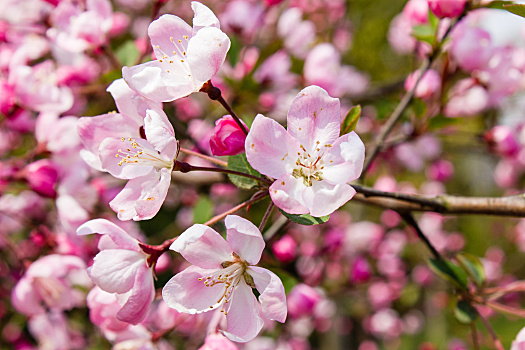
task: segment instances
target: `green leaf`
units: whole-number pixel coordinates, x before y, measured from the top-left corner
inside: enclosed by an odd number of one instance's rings
[[[302,215],[291,214],[287,213],[280,209],[279,209],[282,214],[286,217],[293,222],[303,225],[315,225],[324,223],[328,221],[330,217],[329,215],[321,217],[314,217],[309,214],[300,214]]]
[[[353,106],[347,114],[344,120],[341,125],[340,137],[341,136],[351,132],[352,131],[354,131],[357,125],[359,118],[360,118],[362,109],[360,105],[356,105],[358,106]]]
[[[431,119],[428,126],[431,131],[435,130],[439,130],[445,127],[457,124],[461,122],[461,118],[450,118],[440,114],[436,116]]]
[[[489,3],[482,7],[486,8],[499,9],[503,10],[505,5],[513,4],[513,1],[500,1],[496,0],[498,1],[493,1]]]
[[[228,169],[231,170],[245,173],[256,176],[261,176],[261,174],[251,167],[247,160],[245,153],[237,155],[228,157]],[[251,189],[259,183],[255,180],[250,178],[236,175],[228,174],[229,179],[233,184],[239,188],[244,189]]]
[[[115,54],[119,61],[125,66],[130,66],[134,65],[140,54],[133,40],[128,40],[123,44],[116,49]]]
[[[193,209],[193,219],[194,223],[202,224],[212,218],[213,214],[213,203],[208,197],[204,196],[200,196],[198,201]]]
[[[486,281],[486,277],[484,269],[482,263],[479,258],[469,253],[458,253],[455,257],[459,264],[463,269],[471,278],[477,286],[482,287]]]
[[[412,29],[412,36],[414,36],[417,40],[429,43],[430,45],[434,46],[436,38],[436,31],[429,25],[422,25],[418,26],[414,26]]]
[[[519,16],[524,17],[525,17],[525,5],[523,4],[506,4],[508,5],[503,5],[503,9],[508,11]]]
[[[440,19],[429,9],[428,14],[428,19],[432,29],[436,32],[439,24]]]
[[[478,313],[476,309],[467,302],[462,300],[459,300],[454,310],[454,314],[457,320],[461,323],[465,324],[469,324],[475,321],[478,315]]]
[[[431,258],[429,261],[429,267],[437,274],[443,278],[453,283],[459,288],[466,290],[468,289],[468,282],[466,273],[458,266],[452,262],[447,260],[440,260]]]

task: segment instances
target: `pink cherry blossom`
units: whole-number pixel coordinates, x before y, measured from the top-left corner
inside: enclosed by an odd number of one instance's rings
[[[262,328],[264,323],[262,318],[261,311],[265,318],[281,322],[285,321],[287,312],[284,288],[280,279],[272,272],[266,269],[254,266],[259,262],[265,243],[259,230],[252,223],[240,217],[231,215],[225,218],[227,234],[226,242],[217,232],[205,225],[195,224],[180,235],[170,248],[179,253],[193,265],[174,276],[163,288],[163,298],[168,305],[178,311],[193,314],[220,309],[226,316],[227,328],[222,333],[232,341],[245,342],[255,338]],[[259,299],[255,298],[251,288],[256,288],[260,293]]]
[[[192,8],[195,14],[192,28],[179,17],[171,15],[164,15],[150,24],[148,32],[157,60],[131,67],[123,67],[123,77],[132,89],[144,96],[153,100],[161,102],[172,101],[198,91],[202,88],[203,84],[212,78],[222,65],[230,46],[230,40],[220,29],[219,21],[210,9],[198,2],[192,1]]]
[[[213,155],[221,156],[234,155],[244,152],[244,145],[246,138],[246,136],[242,130],[230,115],[227,115],[216,121],[214,132],[210,139],[210,147]]]
[[[280,209],[292,214],[310,214],[317,217],[330,214],[344,204],[354,196],[355,190],[347,183],[358,178],[362,170],[364,159],[364,145],[355,132],[339,137],[341,121],[340,103],[338,99],[331,98],[326,91],[317,86],[310,86],[301,91],[293,101],[287,116],[288,131],[275,121],[260,114],[255,118],[245,144],[248,161],[256,170],[277,180],[270,186],[270,194],[273,201]]]
[[[314,23],[308,20],[302,20],[303,12],[298,8],[293,7],[286,10],[282,13],[277,24],[277,30],[280,37],[284,39],[284,45],[289,52],[298,57],[305,58],[315,40],[315,27]]]
[[[132,237],[125,231],[110,221],[103,219],[94,219],[80,226],[77,231],[78,235],[97,233],[105,235],[100,239],[98,246],[100,252],[95,256],[93,264],[88,270],[89,275],[94,283],[102,290],[109,293],[117,293],[119,302],[122,306],[116,315],[118,320],[136,325],[143,320],[155,295],[155,291],[153,279],[153,268],[148,261],[149,256],[139,246],[139,241]]]
[[[423,75],[418,84],[415,91],[415,96],[419,98],[426,99],[430,98],[441,89],[441,77],[437,71],[432,69],[428,69]],[[421,75],[421,72],[418,70],[409,75],[405,81],[404,87],[408,91],[413,89],[417,81]]]

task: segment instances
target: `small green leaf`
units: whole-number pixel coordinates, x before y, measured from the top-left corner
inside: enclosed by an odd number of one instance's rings
[[[122,71],[119,69],[114,69],[116,70],[112,70],[105,74],[101,77],[101,82],[104,83],[110,83],[118,79],[122,78]]]
[[[362,109],[360,105],[356,105],[358,106],[353,106],[347,114],[344,120],[341,125],[340,137],[341,136],[351,132],[352,131],[354,131],[360,118]]]
[[[302,215],[291,214],[287,213],[280,209],[279,209],[282,214],[286,217],[293,222],[303,225],[315,225],[324,223],[328,221],[330,217],[329,215],[321,217],[314,217],[309,214],[300,214]]]
[[[115,54],[119,61],[125,66],[130,66],[134,65],[140,54],[133,40],[128,40],[123,44],[116,49]]]
[[[462,300],[459,300],[454,310],[454,314],[457,320],[461,323],[465,324],[469,324],[475,321],[478,315],[478,313],[476,309],[467,302]]]
[[[513,4],[513,1],[493,1],[482,7],[486,8],[499,9],[503,10],[505,5]]]
[[[466,273],[458,266],[452,262],[447,260],[440,260],[431,258],[429,261],[429,267],[437,274],[443,278],[453,283],[458,287],[467,291],[468,287],[468,282]]]
[[[429,9],[428,14],[428,19],[432,29],[436,32],[439,24],[440,19]]]
[[[237,155],[228,157],[228,169],[249,174],[252,175],[261,177],[261,174],[251,167],[247,160],[246,155],[244,153]],[[256,180],[249,178],[241,176],[228,174],[230,181],[236,186],[242,189],[251,189],[259,183]]]
[[[429,25],[422,25],[418,26],[414,26],[412,29],[412,36],[414,36],[417,40],[429,43],[430,45],[434,46],[436,38],[436,31]]]
[[[212,218],[213,212],[213,202],[207,197],[201,196],[193,209],[193,219],[194,223],[202,224]]]
[[[521,17],[525,17],[525,5],[523,4],[506,4],[508,5],[503,5],[503,9],[508,11]]]
[[[450,118],[440,114],[436,116],[431,119],[428,126],[430,131],[431,130],[439,130],[445,127],[457,124],[461,122],[461,118]]]
[[[468,275],[469,275],[476,285],[480,287],[484,285],[486,281],[486,277],[484,269],[482,264],[479,258],[469,253],[458,253],[455,257],[459,264]]]

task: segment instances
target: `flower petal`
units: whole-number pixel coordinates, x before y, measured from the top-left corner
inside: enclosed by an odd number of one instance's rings
[[[144,165],[125,163],[119,163],[124,157],[116,157],[120,150],[125,150],[126,146],[130,148],[128,138],[124,142],[120,139],[114,138],[106,138],[101,143],[99,147],[99,152],[102,163],[102,167],[115,177],[123,179],[131,179],[146,175],[152,171],[152,165]],[[148,141],[144,141],[141,146]]]
[[[228,36],[219,29],[212,27],[205,27],[197,32],[189,41],[187,51],[187,59],[195,85],[194,90],[198,91],[206,81],[210,80],[217,72],[223,64],[231,44]]]
[[[146,255],[141,252],[119,249],[108,249],[100,252],[95,256],[94,261],[89,274],[94,283],[103,290],[110,293],[117,293],[121,294],[130,290],[133,286],[136,274],[138,270],[142,265],[146,265]]]
[[[315,217],[319,217],[331,214],[354,196],[356,192],[350,185],[344,184],[332,185],[325,181],[313,181],[312,186],[306,188],[303,193],[303,197],[305,204],[308,208],[311,215]]]
[[[134,205],[137,215],[132,220],[145,220],[150,219],[156,215],[160,209],[167,195],[171,181],[171,169],[162,168],[159,173],[156,169],[155,172],[155,176],[142,184],[142,188],[140,198],[136,201]]]
[[[186,46],[187,40],[183,37],[192,35],[192,27],[187,24],[184,20],[176,16],[168,14],[164,14],[156,20],[151,23],[148,28],[148,32],[155,55],[158,59],[162,59],[164,55],[169,57],[173,56],[173,51],[184,51]],[[177,49],[184,46],[183,50]],[[179,42],[180,39],[183,42]]]
[[[238,342],[246,342],[251,340],[256,337],[262,328],[264,323],[260,315],[259,305],[252,291],[251,287],[247,286],[243,280],[234,290],[233,294],[230,300],[230,308],[228,309],[226,317],[227,321],[227,331],[221,332],[229,339]]]
[[[291,174],[297,158],[296,154],[300,151],[298,142],[278,123],[274,120],[259,114],[255,118],[245,143],[246,154],[248,161],[255,169],[264,174],[274,178],[279,178],[285,174]]]
[[[136,325],[144,319],[155,296],[155,291],[153,279],[153,271],[144,264],[139,267],[136,274],[131,294],[121,310],[117,313],[116,318],[121,321]]]
[[[167,305],[179,312],[193,314],[200,313],[212,310],[222,305],[222,303],[217,303],[221,298],[226,287],[222,284],[217,284],[207,288],[203,281],[199,281],[199,278],[206,278],[217,270],[210,270],[202,269],[197,266],[190,266],[170,279],[163,288],[162,293],[163,298]]]
[[[283,323],[285,322],[287,314],[287,307],[285,291],[283,284],[279,277],[269,270],[263,268],[252,266],[247,271],[252,276],[257,289],[260,293],[259,300],[261,304],[262,311],[267,318]]]
[[[222,236],[210,227],[200,224],[194,224],[180,235],[173,243],[170,247],[170,249],[180,253],[187,261],[204,269],[217,269],[222,268],[221,263],[232,259],[232,255],[233,251],[229,244],[224,240]]]
[[[227,231],[227,242],[232,247],[233,251],[237,253],[241,259],[247,261],[250,265],[254,265],[258,263],[261,257],[265,244],[264,240],[258,228],[251,222],[241,217],[234,215],[228,215],[225,220],[225,224]]]
[[[288,132],[302,145],[311,153],[319,146],[322,147],[335,141],[338,137],[340,132],[341,120],[340,103],[338,99],[330,97],[325,90],[317,86],[310,86],[300,91],[292,103],[287,116]]]
[[[365,146],[356,133],[352,131],[351,133],[339,137],[323,156],[323,160],[325,165],[322,176],[324,180],[332,184],[340,184],[349,182],[358,178],[362,172],[365,155]]]
[[[103,234],[107,234],[119,249],[133,250],[138,252],[142,251],[139,246],[137,240],[129,235],[126,231],[119,227],[115,224],[105,219],[95,219],[87,222],[80,226],[77,230],[77,235],[84,235],[94,233]]]
[[[147,140],[153,145],[156,150],[160,152],[169,159],[173,159],[176,155],[177,147],[177,142],[175,138],[173,127],[162,109],[150,109],[146,111],[145,124],[145,132]]]
[[[220,29],[220,25],[219,21],[213,12],[206,6],[196,1],[192,1],[191,6],[194,12],[193,25],[193,30],[194,34],[201,29],[205,27],[215,27]]]
[[[270,187],[270,195],[275,205],[286,212],[292,214],[305,214],[309,212],[309,210],[303,198],[303,192],[306,188],[303,182],[303,179],[298,179],[288,174],[286,174],[274,182]]]
[[[137,217],[137,212],[135,208],[135,203],[141,196],[142,188],[142,184],[150,178],[149,174],[144,176],[129,180],[125,186],[115,197],[109,204],[112,210],[116,212],[118,216],[119,220],[125,221],[130,220]]]
[[[130,87],[132,89],[143,96],[157,102],[165,102],[172,101],[179,98],[184,97],[194,92],[194,82],[188,78],[187,74],[177,60],[173,65],[166,61],[161,62],[157,60],[135,66],[122,68],[123,77]]]
[[[145,111],[144,107],[147,105],[146,101],[140,101],[136,96],[140,96],[128,86],[124,79],[117,79],[106,89],[112,96],[115,101],[119,113],[133,120],[140,126],[142,126],[144,122]],[[162,108],[161,104],[152,101],[148,101],[150,105],[154,106],[155,104],[158,108]]]

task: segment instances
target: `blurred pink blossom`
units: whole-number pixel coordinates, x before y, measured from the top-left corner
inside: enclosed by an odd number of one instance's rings
[[[425,99],[429,99],[435,94],[439,92],[441,88],[441,77],[439,73],[432,69],[428,69],[425,73],[419,82],[415,91],[415,96],[419,98]],[[413,89],[417,81],[421,75],[421,72],[418,70],[409,75],[405,81],[405,90],[410,91]]]
[[[458,17],[462,13],[466,3],[467,3],[467,0],[428,0],[428,5],[430,9],[436,16],[440,18],[449,17]]]

